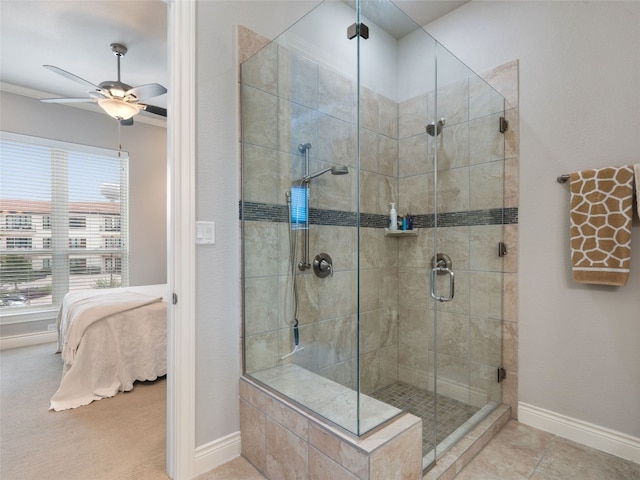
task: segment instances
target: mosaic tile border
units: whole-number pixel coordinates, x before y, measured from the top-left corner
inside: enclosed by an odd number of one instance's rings
[[[442,213],[437,215],[437,223],[439,227],[476,226],[485,225],[511,225],[518,224],[518,207],[510,207],[457,212]],[[243,202],[239,203],[239,220],[284,223],[288,221],[288,208],[284,205],[280,205],[252,202],[244,202],[244,216],[243,212]],[[310,223],[316,225],[343,226],[356,227],[358,223],[358,216],[356,212],[341,211],[311,208],[309,214]],[[360,226],[367,228],[384,228],[388,226],[388,217],[384,215],[360,213]],[[436,216],[431,214],[414,215],[414,228],[433,228],[436,223]]]

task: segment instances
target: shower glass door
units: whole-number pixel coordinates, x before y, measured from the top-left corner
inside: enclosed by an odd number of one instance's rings
[[[504,218],[504,135],[501,131],[504,112],[504,98],[439,43],[436,48],[437,69],[433,116],[427,127],[428,152],[433,161],[432,179],[424,188],[429,192],[429,211],[434,213],[433,243],[430,284],[434,326],[431,356],[433,360],[436,398],[435,450],[429,461],[441,455],[477,422],[502,402],[502,391],[498,376],[502,355],[503,232]]]

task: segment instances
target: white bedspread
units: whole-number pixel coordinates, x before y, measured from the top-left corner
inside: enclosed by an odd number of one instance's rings
[[[65,298],[59,313],[59,349],[62,353],[64,362],[62,377],[59,388],[52,398],[50,408],[57,411],[85,405],[99,399],[114,396],[120,391],[130,391],[136,380],[153,380],[166,374],[166,302],[161,300],[166,293],[166,285],[149,286],[99,290],[69,294]]]

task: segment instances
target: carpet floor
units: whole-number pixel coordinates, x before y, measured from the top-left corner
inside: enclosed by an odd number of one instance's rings
[[[166,480],[166,382],[164,378],[153,382],[136,382],[133,390],[74,409],[59,412],[49,411],[49,400],[58,388],[62,370],[60,355],[54,354],[56,344],[52,343],[0,351],[0,478],[7,480],[49,479],[54,480]]]

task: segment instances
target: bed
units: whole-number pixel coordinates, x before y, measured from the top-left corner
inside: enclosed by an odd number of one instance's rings
[[[150,285],[146,286],[93,290],[66,294],[58,314],[58,351],[61,355],[63,363],[62,378],[58,389],[51,399],[50,410],[58,411],[86,405],[96,400],[114,396],[119,392],[132,390],[135,381],[150,381],[166,375],[166,363],[167,307],[166,303],[167,285]]]

